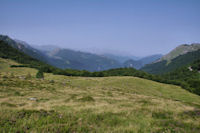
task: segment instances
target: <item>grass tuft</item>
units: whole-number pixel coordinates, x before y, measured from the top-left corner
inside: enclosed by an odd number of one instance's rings
[[[83,97],[78,99],[78,101],[87,102],[94,102],[95,100],[93,97],[89,96],[85,96]]]
[[[2,102],[1,105],[2,106],[13,107],[17,107],[17,105],[10,103],[6,102]]]

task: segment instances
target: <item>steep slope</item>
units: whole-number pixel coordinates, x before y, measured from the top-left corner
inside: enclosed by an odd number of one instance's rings
[[[29,56],[28,58],[33,57],[31,58],[37,59],[37,63],[38,61],[38,60],[50,65],[57,66],[53,64],[61,64],[65,65],[65,64],[62,60],[50,58],[44,53],[46,52],[40,52],[42,51],[33,48],[28,44],[26,42],[18,40],[14,40],[7,36],[1,35],[0,34],[0,39],[1,43],[3,43],[2,47],[3,45],[5,49],[5,51],[1,51],[6,55],[7,54],[6,52],[7,50],[10,54],[11,52],[9,51],[16,51],[13,54],[13,56],[17,56],[18,58],[16,59],[21,59],[16,61],[19,61],[20,63],[24,63],[24,62],[20,62],[21,61],[24,61],[22,54],[23,55],[26,57]],[[31,64],[31,67],[34,67],[34,63],[30,62],[26,62],[25,63],[26,64]],[[8,46],[6,45],[9,45],[13,48],[11,48]],[[19,55],[21,56],[18,57],[18,55]],[[11,58],[13,59],[12,56]],[[37,65],[36,66],[38,69]],[[27,59],[26,61],[28,61]]]
[[[0,58],[0,128],[0,132],[95,132],[99,133],[106,132],[184,132],[200,133],[200,119],[199,115],[200,111],[200,97],[194,94],[188,92],[176,86],[159,83],[139,78],[131,77],[114,77],[94,78],[63,76],[53,75],[45,72],[45,80],[37,80],[35,77],[37,71],[35,69],[27,68],[11,68],[10,65],[21,65],[9,60]],[[32,76],[25,77],[30,74]]]
[[[15,61],[24,64],[21,67],[25,66],[39,69],[43,68],[47,68],[45,72],[51,71],[56,69],[55,68],[49,65],[34,58],[33,58],[30,56],[9,45],[6,41],[1,41],[0,39],[0,57],[2,58],[15,60]]]
[[[33,48],[30,46],[25,42],[17,40],[14,40],[7,36],[1,35],[0,36],[0,40],[5,42],[14,48],[15,48],[28,55],[41,61],[48,63],[49,61],[49,59],[44,55],[46,54],[44,54],[38,50]]]
[[[175,58],[181,55],[183,55],[189,52],[192,52],[200,49],[200,43],[194,43],[190,45],[186,44],[181,45],[177,47],[169,53],[161,58],[161,60],[165,60],[170,61]]]
[[[149,64],[141,68],[141,70],[151,73],[156,74],[161,74],[172,71],[178,68],[191,63],[195,61],[196,60],[200,59],[200,48],[198,51],[198,47],[200,47],[200,44],[193,44],[188,46],[185,45],[178,48],[180,51],[184,51],[185,52],[180,55],[178,56],[174,56],[178,54],[169,54],[163,57],[161,60],[151,64]],[[183,49],[179,49],[184,47],[188,48],[184,50]],[[170,53],[176,53],[174,52],[178,50],[174,50]],[[192,51],[193,52],[188,52],[188,51]],[[180,52],[176,52],[178,53],[180,54]],[[197,50],[194,50],[195,49]]]

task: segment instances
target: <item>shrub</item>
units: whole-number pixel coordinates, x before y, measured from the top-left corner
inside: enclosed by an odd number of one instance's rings
[[[36,75],[36,78],[43,79],[44,78],[43,71],[39,70]]]

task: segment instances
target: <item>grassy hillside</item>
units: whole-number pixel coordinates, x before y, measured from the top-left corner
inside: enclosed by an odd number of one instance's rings
[[[37,70],[30,68],[10,68],[9,65],[19,65],[18,63],[8,60],[0,58],[0,132],[100,132],[151,132],[166,133],[175,132],[180,133],[185,132],[200,133],[200,97],[194,94],[188,92],[176,86],[159,83],[153,81],[132,77],[101,77],[103,78],[61,76],[45,73],[45,80],[36,79],[35,77]]]

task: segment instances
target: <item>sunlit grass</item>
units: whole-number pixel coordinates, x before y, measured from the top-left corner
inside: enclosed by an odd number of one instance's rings
[[[114,77],[94,78],[61,76],[49,74],[45,74],[45,79],[43,80],[34,78],[38,70],[27,68],[10,68],[9,65],[16,64],[14,61],[0,59],[0,132],[83,132],[163,132],[181,132],[179,133],[185,132],[200,133],[200,97],[194,94],[188,92],[178,86],[163,84],[143,79],[132,77]],[[26,78],[26,77],[29,73],[32,77]]]

